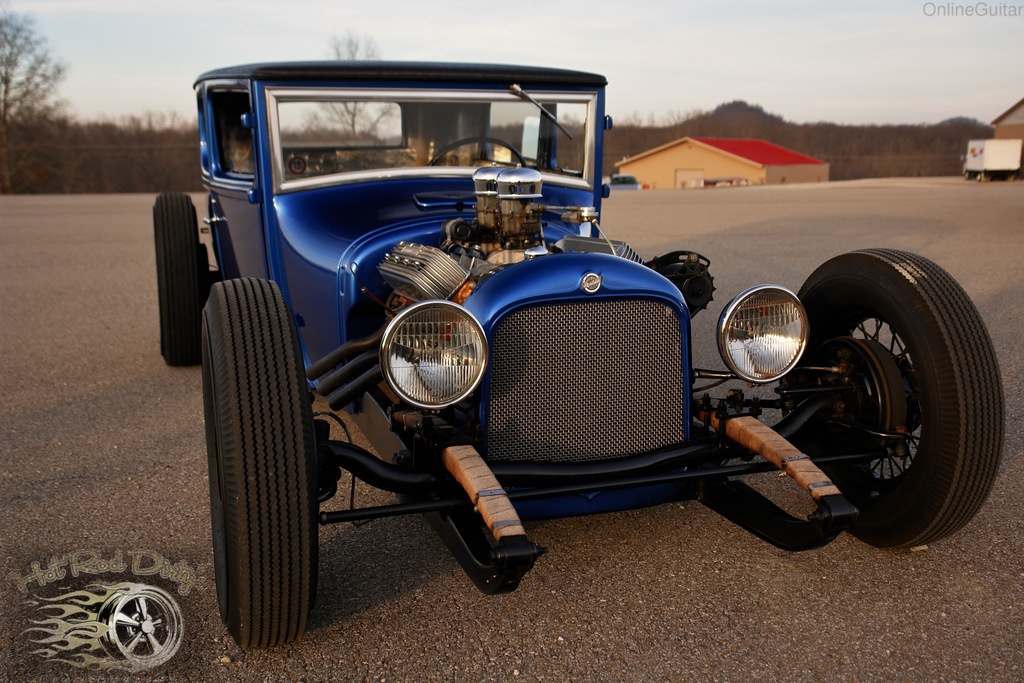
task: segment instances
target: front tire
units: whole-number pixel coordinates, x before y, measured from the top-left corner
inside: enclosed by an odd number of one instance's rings
[[[203,313],[203,380],[216,586],[221,617],[241,648],[278,646],[302,636],[315,598],[318,571],[317,482],[316,450],[308,387],[304,378],[298,337],[292,315],[275,282],[247,279],[215,284]]]
[[[847,497],[862,510],[850,532],[870,544],[883,547],[913,547],[948,536],[963,527],[981,508],[996,478],[1003,444],[1004,404],[996,353],[979,312],[959,284],[938,265],[918,255],[894,250],[868,250],[837,256],[816,269],[800,289],[800,297],[807,310],[811,328],[810,350],[825,348],[833,339],[853,337],[872,343],[870,347],[888,353],[900,373],[895,386],[906,396],[906,455],[886,458],[863,465],[831,467],[828,472]],[[819,426],[802,447],[811,452],[842,452],[860,437],[853,431]],[[864,415],[847,415],[851,423],[870,422]]]

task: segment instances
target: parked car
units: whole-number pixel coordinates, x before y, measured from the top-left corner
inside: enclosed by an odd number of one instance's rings
[[[611,176],[610,181],[610,190],[640,190],[641,186],[637,179],[634,175],[622,174],[616,174]]]
[[[997,473],[1003,434],[1003,396],[996,358],[981,316],[959,285],[939,265],[912,253],[877,248],[836,256],[813,271],[797,294],[771,283],[751,286],[724,306],[715,339],[691,339],[690,322],[713,298],[710,260],[692,251],[674,251],[645,262],[625,243],[607,238],[600,226],[603,133],[608,127],[603,76],[565,70],[468,64],[329,62],[256,64],[209,71],[197,79],[201,173],[209,196],[202,223],[210,230],[211,253],[200,242],[196,213],[187,194],[161,194],[153,207],[162,353],[168,365],[202,364],[215,572],[220,614],[243,648],[281,644],[302,636],[317,589],[319,526],[403,514],[425,514],[478,588],[488,594],[514,590],[545,550],[529,540],[528,520],[614,511],[693,498],[767,541],[790,551],[818,547],[846,530],[873,546],[902,548],[932,542],[962,528],[981,507]],[[780,469],[804,489],[815,510],[805,517],[787,513],[743,482],[743,476]],[[360,509],[332,503],[343,469],[366,484],[398,494],[397,503]],[[330,421],[350,412],[376,452],[330,437]],[[717,344],[723,368],[693,367],[693,344]],[[754,394],[751,385],[774,387],[769,399]]]

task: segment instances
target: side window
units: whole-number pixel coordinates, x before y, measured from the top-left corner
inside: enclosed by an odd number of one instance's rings
[[[249,97],[247,92],[233,91],[222,91],[209,93],[213,111],[218,159],[220,169],[227,174],[252,176],[255,172],[252,132],[242,126],[242,115],[250,111]]]

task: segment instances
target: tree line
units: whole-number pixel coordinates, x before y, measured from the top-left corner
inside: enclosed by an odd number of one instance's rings
[[[685,136],[750,138],[763,139],[830,163],[830,179],[839,180],[871,177],[960,175],[967,140],[992,137],[992,128],[980,122],[961,118],[931,125],[883,125],[861,126],[827,123],[799,124],[788,122],[747,103],[733,102],[670,124],[618,122],[605,137],[604,173],[614,173],[616,162]],[[4,192],[19,193],[121,193],[201,190],[196,122],[169,115],[147,114],[97,122],[79,122],[63,116],[17,125],[14,130],[10,182]]]
[[[616,162],[685,136],[750,138],[763,139],[830,163],[831,180],[902,176],[944,176],[960,174],[967,140],[992,137],[991,127],[970,119],[955,119],[932,125],[883,125],[861,126],[827,123],[799,124],[788,122],[747,103],[733,102],[670,124],[618,122],[605,138],[604,173],[614,173]],[[96,122],[79,122],[63,116],[17,124],[12,133],[10,183],[3,191],[14,193],[121,193],[201,190],[196,122],[169,115],[149,114]]]
[[[11,148],[13,170],[7,192],[33,194],[76,193],[117,193],[183,191],[201,191],[198,134],[194,121],[185,121],[175,116],[148,114],[141,116],[125,116],[116,120],[93,122],[77,122],[66,117],[19,127],[15,132],[16,142]]]

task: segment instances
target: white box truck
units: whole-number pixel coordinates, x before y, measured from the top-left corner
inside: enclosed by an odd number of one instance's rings
[[[1009,179],[1019,174],[1021,167],[1022,139],[988,139],[969,141],[964,167],[964,176],[969,179],[976,179],[980,181],[996,178]]]

